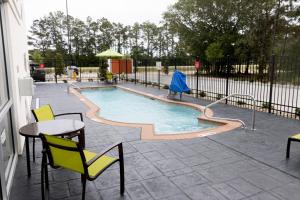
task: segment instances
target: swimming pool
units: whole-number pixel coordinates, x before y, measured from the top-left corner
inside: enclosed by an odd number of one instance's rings
[[[198,120],[198,118],[202,113],[198,110],[191,107],[169,103],[154,99],[113,87],[108,88],[94,89],[85,89],[80,92],[84,96],[100,108],[98,115],[106,119],[119,122],[135,123],[150,124],[154,124],[155,130],[156,133],[169,134],[200,131],[206,129],[217,127],[216,124]]]

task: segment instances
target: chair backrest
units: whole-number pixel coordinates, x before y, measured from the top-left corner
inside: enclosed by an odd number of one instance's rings
[[[35,119],[37,122],[50,120],[54,120],[54,114],[50,105],[44,105],[36,109],[32,110],[33,116],[34,114]]]
[[[78,172],[82,174],[86,174],[85,164],[84,166],[85,160],[85,159],[82,148],[81,149],[79,145],[77,142],[67,139],[57,137],[45,134],[40,134],[40,136],[43,142],[43,146],[47,153],[49,160],[49,162],[51,166],[56,168],[58,167],[62,167],[68,169],[72,171]]]
[[[113,73],[109,72],[106,74],[106,79],[108,80],[112,80],[113,78]]]

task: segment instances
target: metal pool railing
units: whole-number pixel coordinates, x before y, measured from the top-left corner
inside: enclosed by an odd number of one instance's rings
[[[223,120],[236,121],[241,123],[242,124],[242,128],[247,128],[245,122],[240,119],[226,118],[217,117],[213,117],[207,116],[206,112],[208,108],[221,102],[225,100],[227,101],[228,98],[237,96],[244,97],[250,97],[253,103],[252,110],[253,108],[252,115],[252,126],[250,130],[254,131],[255,129],[255,118],[256,106],[256,102],[255,98],[251,95],[245,94],[232,94],[223,98],[208,105],[204,108],[204,112],[203,113],[205,117],[212,119]]]

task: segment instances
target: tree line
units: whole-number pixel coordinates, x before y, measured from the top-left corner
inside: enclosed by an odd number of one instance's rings
[[[211,60],[221,59],[227,56],[240,59],[257,58],[262,72],[272,53],[281,56],[298,56],[300,47],[300,15],[299,0],[253,0],[249,1],[239,0],[178,0],[175,4],[171,5],[163,15],[163,21],[159,24],[148,22],[125,25],[120,23],[110,22],[107,18],[95,19],[89,17],[84,21],[69,15],[68,18],[62,11],[51,12],[47,15],[34,21],[29,31],[28,42],[33,48],[31,55],[35,61],[57,58],[67,60],[79,60],[83,62],[97,63],[96,54],[110,48],[138,59],[155,58],[171,58],[178,57],[185,58],[190,57]],[[68,29],[70,40],[68,43]]]

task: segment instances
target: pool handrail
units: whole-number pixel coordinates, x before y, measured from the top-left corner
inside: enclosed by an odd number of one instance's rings
[[[255,131],[255,118],[256,106],[256,102],[255,98],[251,95],[247,94],[243,94],[233,93],[235,94],[231,94],[210,104],[206,106],[205,107],[203,113],[206,118],[214,119],[219,120],[223,120],[236,121],[241,123],[242,124],[242,128],[244,128],[246,129],[247,127],[245,123],[245,122],[240,119],[227,118],[215,117],[209,116],[206,114],[206,110],[212,106],[217,104],[225,100],[226,100],[231,97],[238,96],[245,96],[250,97],[253,103],[252,110],[253,108],[252,115],[252,126],[250,130]]]

